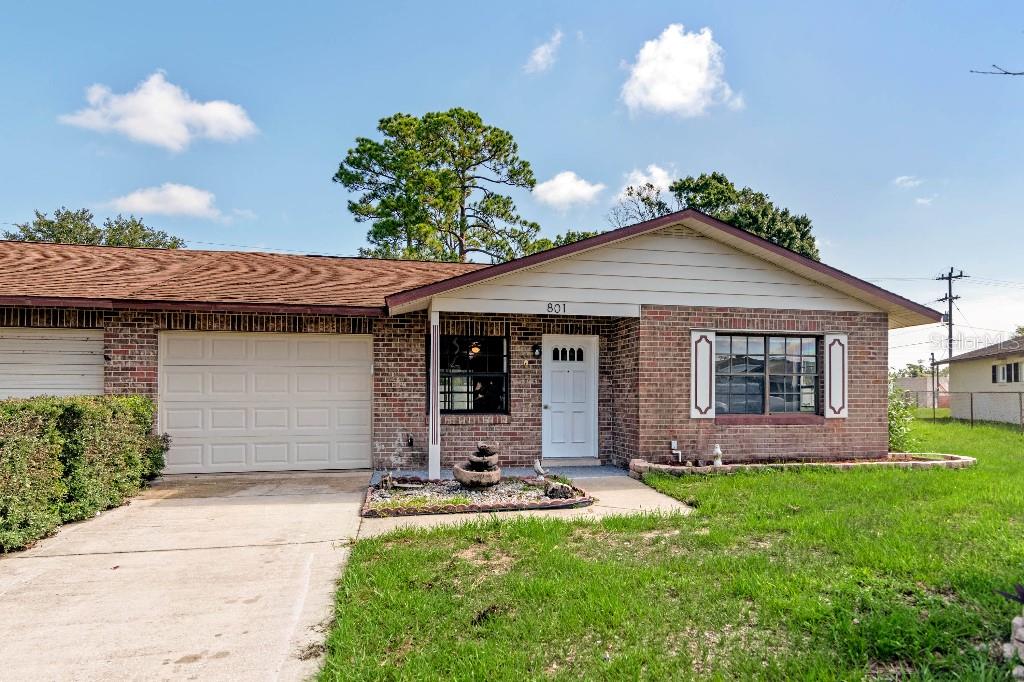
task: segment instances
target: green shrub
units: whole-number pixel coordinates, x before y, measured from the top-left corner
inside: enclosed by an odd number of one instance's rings
[[[0,512],[0,548],[4,551],[20,547],[51,532],[59,523],[85,519],[104,509],[118,506],[137,492],[163,468],[163,455],[169,443],[167,437],[151,434],[155,407],[151,400],[136,396],[105,396],[99,397],[36,398],[0,401]]]
[[[910,450],[914,443],[911,433],[911,426],[913,422],[915,409],[905,392],[890,381],[888,395],[888,417],[889,449],[893,452],[906,452]]]
[[[52,532],[61,523],[59,506],[66,493],[66,487],[62,479],[63,470],[60,461],[61,440],[53,424],[41,415],[25,410],[14,411],[0,410],[0,552],[21,547]]]

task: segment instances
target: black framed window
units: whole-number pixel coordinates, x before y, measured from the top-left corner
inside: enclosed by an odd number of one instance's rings
[[[444,413],[507,413],[509,388],[509,338],[503,337],[459,335],[461,336],[440,336],[440,410]]]
[[[821,377],[820,337],[763,335],[738,335],[718,334],[716,340],[716,413],[727,414],[819,413]]]

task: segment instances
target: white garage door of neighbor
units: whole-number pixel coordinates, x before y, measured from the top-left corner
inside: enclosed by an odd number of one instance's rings
[[[231,472],[365,468],[370,466],[372,371],[372,337],[354,335],[199,332],[161,332],[159,339],[159,428],[173,438],[164,473]]]
[[[0,328],[0,399],[46,395],[99,395],[103,393],[103,331],[87,329]]]

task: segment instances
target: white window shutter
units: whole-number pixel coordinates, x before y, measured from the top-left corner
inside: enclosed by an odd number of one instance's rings
[[[715,418],[715,333],[710,331],[691,330],[691,418],[698,419]]]
[[[825,402],[825,418],[848,418],[848,336],[844,334],[826,334],[824,338],[825,348],[824,352]]]

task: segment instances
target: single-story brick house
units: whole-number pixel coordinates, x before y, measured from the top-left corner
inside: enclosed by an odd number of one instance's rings
[[[633,456],[667,462],[674,440],[683,454],[707,456],[717,442],[729,457],[860,457],[886,453],[887,330],[938,321],[939,313],[695,211],[686,210],[498,265],[433,263],[240,252],[138,249],[0,242],[0,396],[82,393],[145,394],[159,401],[159,429],[173,436],[167,473],[357,468],[429,468],[434,473],[464,456],[480,440],[496,442],[506,465],[525,465],[537,458],[592,458],[624,465]]]

